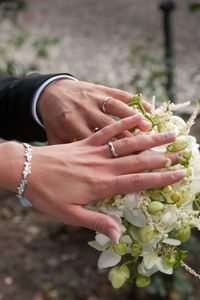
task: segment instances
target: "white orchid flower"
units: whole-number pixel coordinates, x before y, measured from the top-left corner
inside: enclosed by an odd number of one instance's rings
[[[196,141],[196,138],[192,136],[184,136],[187,137],[188,141],[188,145],[187,149],[193,150],[192,151],[192,156],[190,162],[192,165],[193,161],[194,161],[198,159],[199,159],[199,146]]]
[[[181,243],[178,239],[166,238],[162,240],[162,243],[174,246],[179,246]]]
[[[172,274],[173,272],[173,267],[167,268],[166,269],[163,263],[163,257],[158,256],[158,255],[155,251],[151,253],[144,256],[143,259],[141,263],[138,267],[138,272],[139,272],[144,275],[149,276],[158,271],[159,271],[166,274]]]
[[[177,223],[177,217],[176,212],[173,207],[174,206],[168,205],[167,206],[166,204],[165,209],[161,214],[160,212],[160,218],[159,225],[163,232],[166,233],[170,232],[176,227]]]
[[[125,207],[123,211],[123,217],[131,224],[138,227],[144,227],[146,224],[146,219],[144,214],[141,208],[136,209],[128,208],[130,207]]]
[[[104,268],[111,267],[119,263],[121,259],[121,256],[120,256],[114,252],[112,245],[113,243],[107,236],[101,233],[100,233],[96,235],[95,240],[96,241],[91,241],[87,243],[92,247],[97,250],[102,251],[102,252],[98,260],[98,266],[100,269]]]
[[[199,180],[194,180],[193,182],[192,180],[191,187],[191,192],[194,194],[198,193],[199,191],[200,193],[200,185]],[[194,179],[197,178],[197,179],[200,178],[200,160],[199,162],[195,162],[197,163],[193,166],[193,175]]]
[[[144,263],[143,259],[142,262],[138,265],[137,269],[140,274],[150,277],[150,276],[159,271],[158,269],[153,267],[154,268],[148,269],[146,268],[144,264]]]
[[[97,233],[95,237],[95,241],[91,241],[87,243],[93,248],[102,252],[98,260],[98,267],[101,269],[111,267],[117,265],[121,260],[121,256],[115,253],[113,249],[113,242],[105,235],[101,233]],[[128,235],[124,235],[121,240],[125,242],[127,245],[127,253],[129,253],[132,251],[131,250],[130,246],[132,242],[129,236]]]
[[[171,130],[172,130],[176,132],[176,135],[178,135],[183,127],[186,125],[185,121],[181,118],[177,116],[173,116],[170,118],[170,122],[169,122],[172,127],[171,126]]]

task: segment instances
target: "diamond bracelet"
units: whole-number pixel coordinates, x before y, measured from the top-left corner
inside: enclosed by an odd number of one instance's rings
[[[26,161],[24,163],[24,167],[22,175],[22,179],[20,183],[17,187],[18,192],[17,193],[16,195],[20,201],[23,206],[32,206],[32,203],[31,205],[30,201],[23,197],[23,195],[27,182],[26,178],[27,178],[30,173],[31,175],[31,164],[32,154],[32,150],[30,145],[26,143],[23,143],[23,144],[25,148],[25,152],[24,156],[26,157]]]

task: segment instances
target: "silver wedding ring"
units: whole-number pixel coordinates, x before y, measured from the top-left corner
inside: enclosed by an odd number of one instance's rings
[[[104,113],[107,113],[106,108],[106,104],[109,99],[112,99],[112,97],[105,97],[103,101],[102,110]]]
[[[110,149],[113,156],[113,157],[117,158],[115,157],[118,157],[118,154],[113,145],[111,141],[108,142],[109,149]]]

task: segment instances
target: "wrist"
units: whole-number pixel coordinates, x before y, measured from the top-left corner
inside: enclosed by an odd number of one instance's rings
[[[51,103],[51,99],[54,104],[55,104],[56,101],[59,100],[59,96],[58,96],[60,92],[63,88],[63,82],[66,90],[69,83],[69,91],[70,89],[70,83],[74,82],[75,81],[71,79],[73,78],[58,78],[49,83],[42,91],[37,101],[36,108],[36,112],[38,117],[42,124],[46,123],[44,122],[47,112],[49,109],[49,104]]]
[[[0,188],[12,191],[16,193],[18,184],[19,184],[21,180],[24,163],[24,152],[23,145],[20,144],[15,142],[7,142],[0,145],[1,160],[0,165]]]

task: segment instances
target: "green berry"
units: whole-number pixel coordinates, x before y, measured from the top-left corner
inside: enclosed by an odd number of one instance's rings
[[[173,192],[170,197],[173,201],[174,202],[179,202],[177,201],[181,200],[181,194],[180,193],[176,191],[177,192]]]
[[[169,254],[165,256],[163,262],[165,268],[168,269],[174,266],[176,262],[176,258],[175,255],[171,254]]]
[[[189,225],[187,226],[185,226],[185,227],[178,230],[176,230],[174,234],[176,238],[182,242],[186,242],[188,239],[189,241],[189,239],[191,235],[191,229]]]
[[[148,277],[144,275],[140,274],[138,274],[138,276],[136,278],[136,286],[142,288],[147,286],[151,283],[151,279]]]
[[[151,214],[155,214],[164,210],[164,204],[159,201],[152,201],[148,206],[148,212]]]
[[[113,287],[113,288],[117,289],[123,286],[128,278],[130,277],[130,272],[127,266],[122,267],[122,268],[119,266],[115,266],[109,271],[108,278],[111,283]]]
[[[183,150],[188,147],[188,138],[184,136],[180,136],[180,138],[179,136],[173,144],[173,149],[174,151],[178,151]]]
[[[126,254],[127,246],[127,244],[123,241],[121,240],[118,244],[116,243],[113,244],[113,249],[115,253],[121,256]]]
[[[139,239],[143,242],[147,242],[151,240],[154,236],[154,232],[150,225],[146,225],[145,227],[139,228],[137,230],[138,235]]]
[[[131,251],[131,255],[135,257],[137,257],[142,253],[143,247],[140,245],[136,245],[136,244],[132,246]]]

